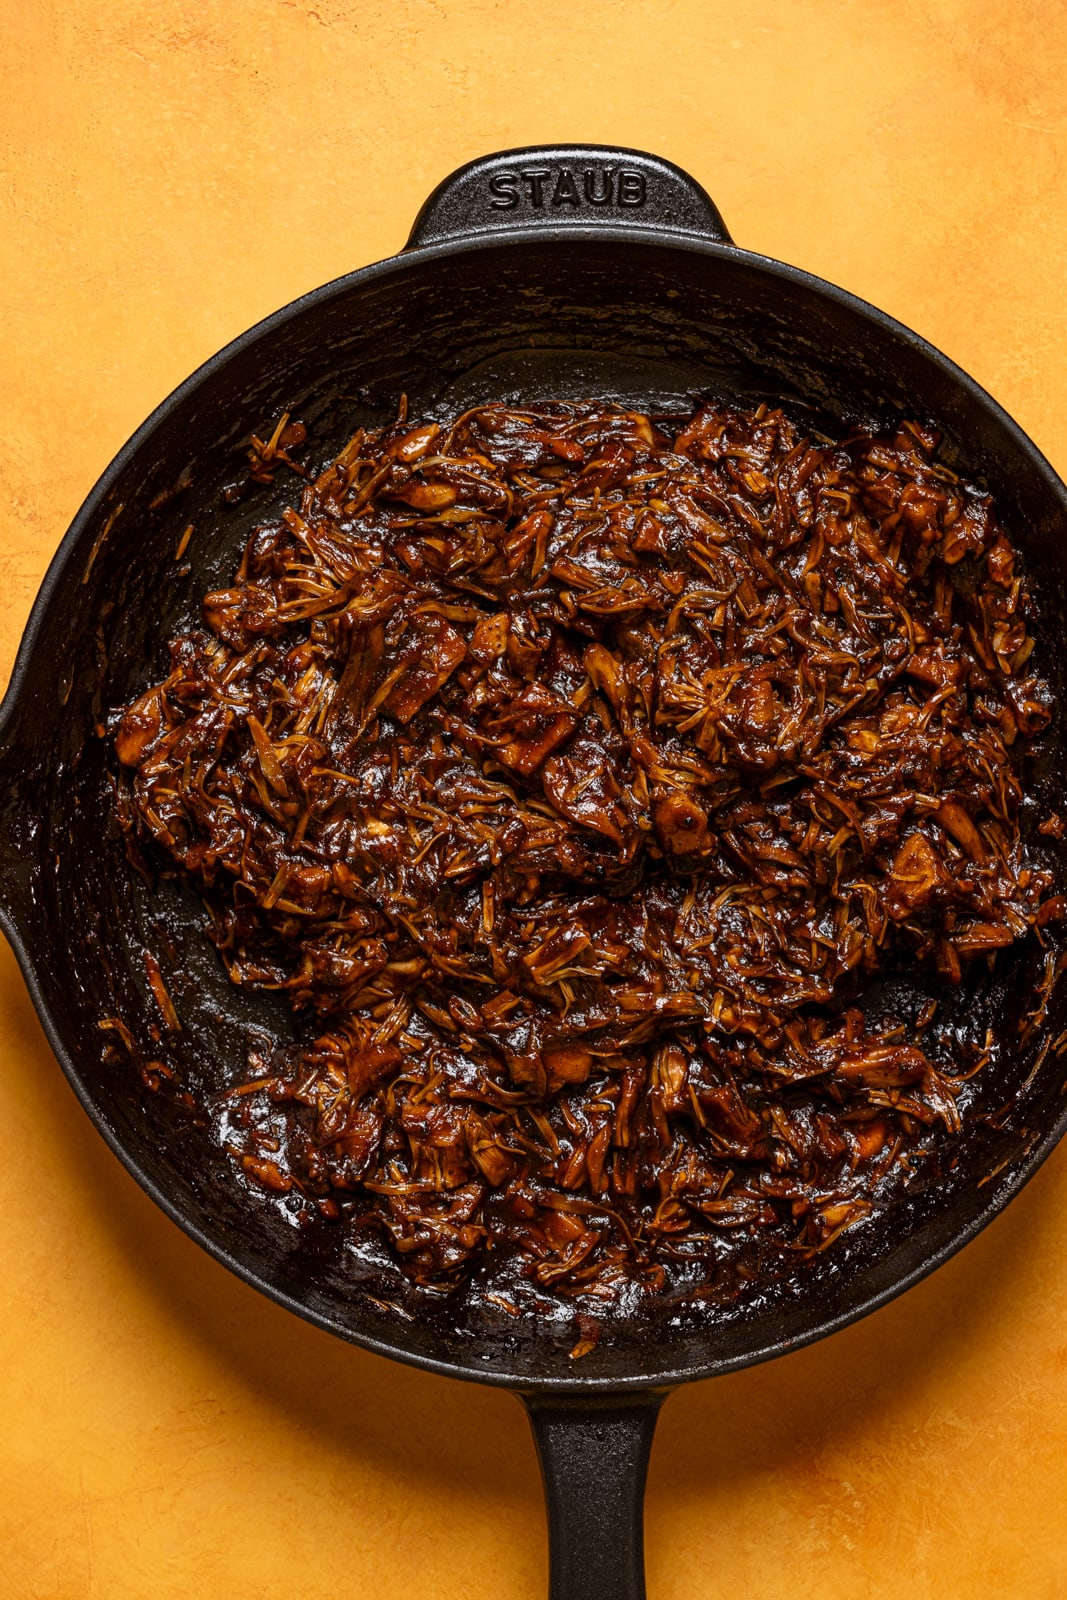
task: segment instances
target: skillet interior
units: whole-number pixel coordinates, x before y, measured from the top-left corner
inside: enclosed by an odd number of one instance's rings
[[[1031,574],[1044,614],[1039,663],[1063,706],[1064,653],[1054,625],[1065,601],[1065,494],[1045,462],[979,390],[895,324],[801,274],[728,247],[570,232],[423,250],[319,290],[236,342],[161,407],[115,462],[80,513],[42,591],[5,707],[3,881],[9,926],[55,1050],[91,1116],[147,1189],[197,1240],[255,1284],[337,1334],[448,1372],[537,1387],[619,1387],[671,1382],[760,1360],[833,1329],[922,1276],[988,1220],[1031,1173],[1062,1131],[1065,1065],[1052,1046],[1067,1025],[1067,1002],[1057,990],[1044,1023],[1020,1040],[1045,956],[1031,940],[956,1000],[962,1026],[992,1028],[1000,1048],[977,1088],[979,1116],[946,1163],[928,1165],[899,1204],[840,1243],[798,1287],[776,1286],[729,1315],[661,1313],[639,1324],[620,1324],[575,1370],[571,1322],[539,1329],[504,1318],[409,1315],[401,1281],[368,1299],[336,1229],[300,1235],[274,1204],[242,1188],[211,1138],[169,1094],[145,1094],[135,1065],[103,1058],[102,1017],[123,1018],[144,1062],[165,1053],[148,1032],[156,1017],[141,962],[144,945],[156,951],[185,1027],[171,1052],[190,1087],[219,1087],[244,1065],[250,1034],[290,1035],[287,1008],[233,989],[207,942],[197,900],[167,883],[153,892],[128,869],[117,830],[107,818],[107,743],[93,733],[108,711],[166,672],[165,639],[197,615],[202,593],[228,580],[249,530],[294,494],[288,474],[232,503],[219,490],[244,481],[246,438],[288,409],[310,427],[315,462],[326,462],[360,423],[386,420],[404,391],[414,414],[492,399],[600,396],[677,410],[699,390],[742,401],[773,398],[816,427],[842,417],[916,414],[944,428],[946,461],[990,487]],[[1062,709],[1028,780],[1035,789],[1062,787]],[[194,527],[184,562],[174,552],[186,525]]]

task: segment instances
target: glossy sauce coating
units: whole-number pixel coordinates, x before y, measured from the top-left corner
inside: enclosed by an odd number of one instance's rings
[[[876,976],[925,970],[949,985],[1064,909],[1021,841],[1015,756],[1049,723],[1048,691],[1031,669],[1030,600],[989,499],[936,460],[936,434],[914,423],[828,442],[805,438],[780,411],[707,405],[685,419],[657,419],[599,403],[484,408],[446,424],[407,422],[357,436],[276,522],[255,531],[230,589],[205,597],[202,628],[172,642],[172,672],[116,718],[115,748],[130,777],[123,810],[130,835],[198,884],[233,981],[283,991],[305,1022],[305,1043],[254,1065],[221,1105],[225,1141],[249,1180],[387,1250],[415,1282],[517,1310],[563,1296],[588,1309],[631,1309],[647,1293],[721,1294],[747,1274],[827,1248],[960,1122],[960,1086],[982,1066],[981,1050],[945,1053],[930,1005],[905,1015],[864,1014],[858,1003]],[[303,429],[283,426],[253,450],[254,476],[300,466]]]

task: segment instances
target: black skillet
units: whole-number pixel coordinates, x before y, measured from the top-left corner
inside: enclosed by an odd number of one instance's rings
[[[205,937],[198,903],[172,883],[149,885],[129,869],[109,805],[106,713],[165,672],[165,638],[197,614],[200,595],[228,579],[249,530],[293,494],[294,480],[248,486],[246,441],[287,410],[308,425],[315,459],[324,463],[360,423],[390,418],[403,392],[414,415],[496,398],[605,397],[675,411],[697,393],[780,401],[816,428],[858,415],[930,417],[943,429],[945,461],[990,487],[1024,556],[1044,610],[1039,666],[1057,687],[1057,718],[1026,781],[1036,794],[1062,790],[1063,654],[1055,623],[1064,604],[1067,491],[1032,444],[979,386],[915,335],[871,307],[801,271],[735,248],[706,193],[679,169],[648,155],[596,146],[506,152],[471,164],[444,181],[421,210],[405,252],[310,293],[237,339],[166,400],[119,454],[83,505],[51,566],[31,616],[0,717],[0,915],[51,1043],[89,1117],[140,1184],[189,1235],[244,1280],[319,1326],[387,1356],[516,1390],[528,1407],[540,1454],[550,1518],[551,1594],[563,1600],[642,1596],[642,1491],[657,1409],[670,1386],[767,1359],[843,1327],[919,1280],[979,1231],[1035,1171],[1064,1131],[1063,1064],[1057,1053],[1067,1005],[1056,987],[1043,1013],[1037,999],[1050,954],[1032,939],[943,1003],[974,1038],[992,1029],[993,1058],[976,1083],[965,1137],[926,1166],[890,1211],[844,1238],[810,1273],[713,1313],[666,1307],[644,1320],[621,1323],[578,1363],[570,1321],[529,1324],[414,1305],[399,1275],[357,1259],[328,1225],[301,1233],[279,1205],[242,1187],[209,1130],[190,1117],[172,1083],[147,1093],[158,1058],[174,1062],[177,1085],[204,1095],[243,1068],[250,1044],[291,1034],[285,1010],[231,987]],[[147,947],[159,958],[184,1028],[161,1046],[142,955]]]

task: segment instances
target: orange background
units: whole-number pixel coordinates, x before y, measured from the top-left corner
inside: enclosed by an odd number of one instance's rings
[[[391,0],[0,0],[0,519],[0,670],[7,673],[38,582],[77,505],[120,444],[169,389],[233,334],[305,289],[396,250],[428,189],[459,162],[500,147],[574,138],[649,148],[682,164],[709,188],[738,241],[836,280],[922,331],[994,392],[1061,470],[1067,472],[1066,16],[1058,0],[649,0]],[[284,1596],[524,1600],[544,1594],[546,1565],[539,1483],[525,1422],[513,1397],[411,1371],[330,1340],[233,1281],[162,1218],[103,1147],[60,1077],[6,946],[0,946],[0,1591],[12,1600],[280,1600]],[[682,1391],[666,1405],[653,1458],[646,1520],[650,1600],[746,1595],[890,1597],[999,1596],[1030,1600],[1067,1594],[1067,1152],[1061,1152],[995,1227],[928,1283],[855,1328],[770,1366]]]

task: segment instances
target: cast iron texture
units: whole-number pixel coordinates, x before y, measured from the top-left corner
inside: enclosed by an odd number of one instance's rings
[[[157,954],[184,1026],[173,1047],[181,1080],[196,1091],[220,1087],[243,1068],[250,1040],[292,1036],[285,1008],[233,988],[205,937],[200,904],[171,882],[148,886],[128,868],[110,804],[106,713],[166,673],[166,638],[196,617],[202,594],[227,583],[249,531],[294,493],[292,480],[247,490],[246,441],[286,410],[309,426],[316,463],[325,463],[360,424],[386,421],[405,392],[412,414],[443,413],[480,400],[603,397],[676,411],[698,394],[780,402],[818,429],[848,418],[914,415],[943,428],[945,460],[994,493],[1044,607],[1039,666],[1056,688],[1057,719],[1027,780],[1035,791],[1063,792],[1064,654],[1054,621],[1064,609],[1067,491],[1027,437],[973,381],[917,336],[866,304],[804,272],[735,248],[707,195],[679,169],[639,152],[549,147],[494,155],[459,171],[427,201],[404,253],[312,292],[238,338],[164,401],[108,468],[72,524],[38,596],[0,715],[0,915],[53,1048],[90,1118],[144,1189],[206,1250],[248,1282],[317,1325],[378,1352],[450,1375],[511,1386],[527,1399],[541,1453],[553,1526],[553,1594],[561,1600],[640,1596],[640,1499],[655,1413],[667,1387],[769,1358],[841,1328],[916,1282],[985,1226],[1034,1172],[1064,1130],[1063,1065],[1048,1047],[1067,1024],[1067,1005],[1057,989],[1044,1022],[1019,1043],[1045,955],[1032,941],[956,1001],[962,1027],[993,1029],[998,1054],[980,1081],[979,1109],[1004,1115],[972,1119],[951,1166],[931,1165],[887,1215],[843,1240],[802,1283],[769,1287],[732,1311],[703,1315],[667,1305],[646,1321],[616,1324],[580,1363],[571,1362],[572,1323],[526,1324],[494,1313],[429,1315],[385,1259],[374,1272],[374,1300],[361,1291],[369,1272],[332,1229],[300,1234],[261,1193],[244,1188],[209,1133],[165,1093],[146,1094],[136,1067],[160,1054],[142,952]],[[103,1059],[102,1019],[119,1017],[134,1034],[136,1063]],[[194,529],[184,562],[174,552],[187,525]]]

